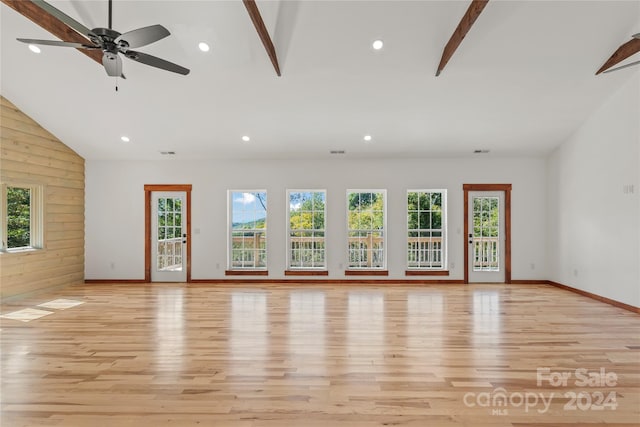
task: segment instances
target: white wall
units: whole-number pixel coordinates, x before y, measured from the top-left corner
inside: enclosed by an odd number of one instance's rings
[[[405,279],[406,189],[443,188],[448,189],[449,255],[451,279],[463,279],[463,211],[463,183],[512,183],[512,279],[547,279],[546,230],[545,159],[467,159],[396,160],[360,160],[330,159],[311,161],[204,161],[165,160],[156,162],[86,161],[86,279],[144,279],[144,184],[192,184],[192,232],[199,228],[199,234],[192,233],[192,279],[222,279],[227,261],[227,189],[268,189],[268,259],[269,279],[283,278],[286,265],[286,189],[327,189],[327,242],[329,278],[342,280],[345,276],[338,266],[345,263],[346,253],[345,205],[346,189],[387,189],[388,239],[388,261],[389,279]]]
[[[551,155],[548,162],[549,248],[550,256],[549,279],[579,289],[635,306],[640,308],[640,196],[640,72],[636,71],[625,84],[594,112],[575,134]],[[627,185],[634,185],[634,193],[624,192]]]

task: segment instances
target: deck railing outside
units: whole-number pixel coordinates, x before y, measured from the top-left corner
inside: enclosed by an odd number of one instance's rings
[[[158,256],[157,266],[158,270],[169,271],[181,270],[182,266],[182,237],[176,238],[158,240],[158,245],[157,258]]]
[[[372,268],[381,267],[384,259],[384,237],[369,235],[364,238],[351,237],[348,242],[349,264],[361,267]],[[407,243],[408,268],[428,266],[434,268],[442,268],[442,237],[410,237]],[[290,239],[292,260],[297,261],[297,265],[304,267],[312,267],[323,263],[325,254],[325,239],[321,237],[296,237]],[[233,237],[233,248],[241,248],[244,243],[244,249],[234,249],[234,259],[231,267],[238,268],[257,265],[253,262],[258,256],[258,266],[265,255],[266,236],[262,233],[257,233],[252,240],[252,244],[247,245],[247,237]],[[473,239],[473,270],[496,270],[499,265],[499,237],[482,237]],[[158,240],[158,270],[174,270],[182,267],[182,238]]]
[[[437,269],[443,268],[442,237],[409,237],[407,244],[408,244],[407,252],[408,266],[410,268],[416,268],[425,267]]]
[[[473,267],[474,271],[497,271],[499,268],[499,237],[473,237]]]

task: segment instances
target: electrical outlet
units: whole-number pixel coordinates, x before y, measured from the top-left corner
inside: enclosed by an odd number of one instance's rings
[[[452,262],[450,264],[450,270],[454,270],[455,268],[455,264],[456,263]]]
[[[111,262],[110,265],[110,267],[113,271],[115,268],[115,262]]]
[[[530,266],[531,270],[535,270],[535,263],[531,263]]]

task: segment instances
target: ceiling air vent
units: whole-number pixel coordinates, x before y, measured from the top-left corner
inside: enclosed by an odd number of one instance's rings
[[[174,151],[160,151],[160,154],[163,155],[174,155],[177,153]]]
[[[335,155],[343,155],[345,154],[345,150],[332,150],[331,149],[330,154]]]
[[[488,149],[477,149],[472,153],[477,154],[486,154],[490,152]]]

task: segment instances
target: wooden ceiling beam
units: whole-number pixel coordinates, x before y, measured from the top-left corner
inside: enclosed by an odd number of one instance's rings
[[[438,77],[465,37],[487,4],[489,0],[473,0],[467,10],[444,49],[436,74]]]
[[[271,61],[278,76],[281,76],[280,68],[278,62],[276,52],[273,44],[260,13],[255,0],[242,0],[258,34]]]
[[[63,41],[87,44],[91,44],[90,40],[42,8],[36,3],[30,0],[0,0],[0,1],[13,9],[56,37]],[[103,52],[100,50],[94,50],[76,49],[91,58],[102,66],[102,60]]]
[[[596,73],[596,75],[600,74],[623,61],[638,52],[640,52],[640,38],[635,37],[640,35],[635,35],[631,40],[621,45],[602,66]]]

